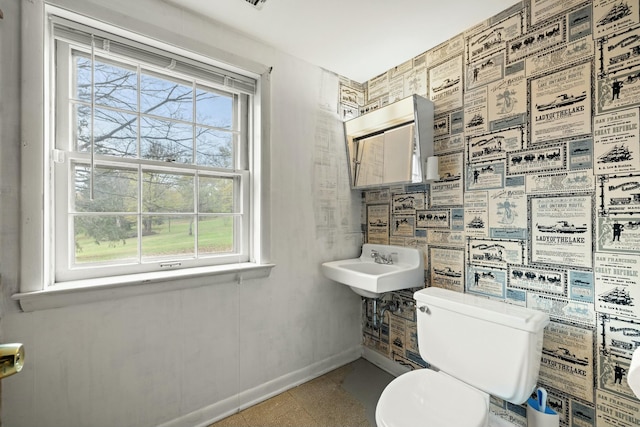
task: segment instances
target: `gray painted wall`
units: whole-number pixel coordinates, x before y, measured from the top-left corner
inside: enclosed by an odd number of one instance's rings
[[[3,342],[23,341],[27,355],[23,372],[2,381],[2,421],[5,426],[107,426],[198,425],[360,356],[360,299],[347,288],[324,279],[320,271],[321,262],[357,255],[361,243],[359,195],[349,192],[340,119],[337,113],[338,76],[156,0],[102,1],[59,0],[54,3],[142,33],[198,50],[203,46],[226,54],[225,60],[242,65],[246,60],[272,68],[271,93],[270,214],[270,261],[276,264],[269,278],[220,284],[23,313],[10,297],[19,290],[20,216],[20,81],[33,71],[20,69],[20,34],[38,22],[20,23],[20,6],[30,14],[42,5],[42,1],[3,0],[4,21],[0,21],[0,86],[2,98],[0,120],[0,210],[0,273],[2,277],[2,314],[0,329]]]

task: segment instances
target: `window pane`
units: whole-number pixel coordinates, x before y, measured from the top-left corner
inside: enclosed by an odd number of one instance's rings
[[[137,221],[136,216],[109,215],[89,216],[78,215],[73,217],[73,225],[75,241],[75,264],[90,263],[98,263],[118,261],[135,261],[138,257],[137,230]]]
[[[196,127],[197,163],[199,165],[231,169],[234,167],[233,160],[234,153],[233,138],[233,134],[229,132],[218,131],[207,128]]]
[[[141,157],[148,159],[168,162],[189,163],[193,163],[193,127],[190,125],[164,120],[154,119],[143,117],[141,123]]]
[[[249,152],[252,143],[253,97],[238,86],[221,84],[219,72],[208,76],[209,66],[197,68],[197,61],[189,62],[188,67],[153,67],[126,46],[128,42],[123,37],[111,42],[111,49],[103,49],[102,36],[92,56],[80,38],[65,36],[67,27],[53,33],[55,40],[49,62],[53,67],[50,99],[57,100],[52,106],[62,111],[52,111],[52,125],[59,140],[53,141],[67,160],[55,166],[50,193],[45,204],[50,218],[56,278],[61,281],[86,279],[114,274],[135,274],[162,270],[166,267],[185,268],[245,261],[250,258],[249,229],[251,206],[243,204],[250,189],[250,159]],[[141,48],[139,40],[128,47]],[[163,56],[157,47],[152,53]]]
[[[90,150],[91,127],[91,111],[90,107],[82,105],[75,105],[73,113],[74,114],[75,130],[74,147],[75,151],[85,152]]]
[[[198,249],[199,255],[227,253],[233,252],[233,234],[235,217],[226,216],[224,217],[211,216],[200,216],[198,224]]]
[[[103,105],[115,108],[137,111],[137,73],[135,68],[126,66],[122,64],[108,63],[96,59],[94,73],[95,103],[99,105]],[[75,77],[75,88],[74,92],[76,99],[88,102],[91,102],[91,59],[80,54],[74,51]]]
[[[196,123],[226,129],[235,129],[233,121],[233,95],[218,92],[201,88],[196,89]]]
[[[119,157],[137,157],[137,122],[136,115],[122,112],[103,109],[95,109],[94,132],[94,145],[96,154],[107,155]],[[91,123],[91,112],[89,106],[79,105],[75,105],[75,112],[76,134],[76,150],[82,152],[86,152],[90,151]]]
[[[143,230],[142,245],[142,254],[143,260],[151,258],[174,258],[177,256],[184,258],[186,256],[195,257],[195,239],[194,222],[195,216],[191,215],[180,216],[144,215],[142,217]]]
[[[199,176],[199,213],[235,213],[234,204],[234,178],[207,177]]]
[[[160,78],[147,74],[142,74],[141,79],[140,97],[141,109],[142,114],[150,114],[170,118],[175,120],[192,121],[193,117],[193,92],[191,84]]]
[[[75,85],[74,94],[75,98],[90,103],[91,101],[91,59],[83,56],[77,56],[75,51],[74,54],[74,65],[75,77],[74,81]]]
[[[94,198],[90,201],[90,167],[85,165],[75,165],[74,169],[75,183],[75,194],[74,207],[76,212],[137,212],[138,206],[138,175],[136,170],[110,167],[94,167],[94,180],[93,184]]]
[[[191,175],[175,174],[160,172],[143,172],[143,212],[158,212],[167,213],[178,212],[183,213],[187,212],[194,213],[194,177]]]

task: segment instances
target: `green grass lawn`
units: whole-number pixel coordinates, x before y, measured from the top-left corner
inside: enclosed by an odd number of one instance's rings
[[[154,224],[152,230],[154,234],[142,236],[142,248],[144,257],[156,257],[176,255],[194,255],[195,234],[189,236],[189,219],[165,219],[164,224]],[[98,245],[92,237],[81,234],[76,237],[76,263],[81,264],[119,260],[137,259],[138,255],[137,238],[130,238],[114,242],[102,242]],[[226,217],[224,218],[210,218],[198,221],[198,233],[200,237],[198,241],[200,253],[217,253],[230,252],[233,248],[233,240],[232,236],[233,218]]]

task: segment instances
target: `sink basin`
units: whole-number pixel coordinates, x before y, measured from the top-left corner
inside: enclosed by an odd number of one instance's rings
[[[364,244],[361,256],[357,258],[322,263],[322,272],[328,278],[348,286],[359,295],[369,298],[379,298],[387,292],[424,286],[424,261],[422,251],[416,248],[374,244]],[[375,262],[373,254],[377,253],[387,259],[392,259],[393,263],[389,264]]]

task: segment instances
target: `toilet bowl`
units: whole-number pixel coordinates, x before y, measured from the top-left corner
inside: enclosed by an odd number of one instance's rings
[[[376,409],[376,422],[379,427],[484,427],[489,425],[489,400],[491,395],[516,404],[524,403],[535,388],[539,372],[544,327],[549,323],[548,315],[538,311],[438,288],[427,288],[413,294],[416,300],[418,345],[421,357],[430,364],[431,368],[419,369],[403,374],[387,385],[380,397]]]
[[[421,425],[430,426],[463,427],[482,427],[487,425],[489,406],[489,395],[462,382],[442,372],[436,372],[430,369],[419,369],[404,374],[392,381],[382,394],[376,409],[376,422],[379,427],[415,426],[418,419]]]

